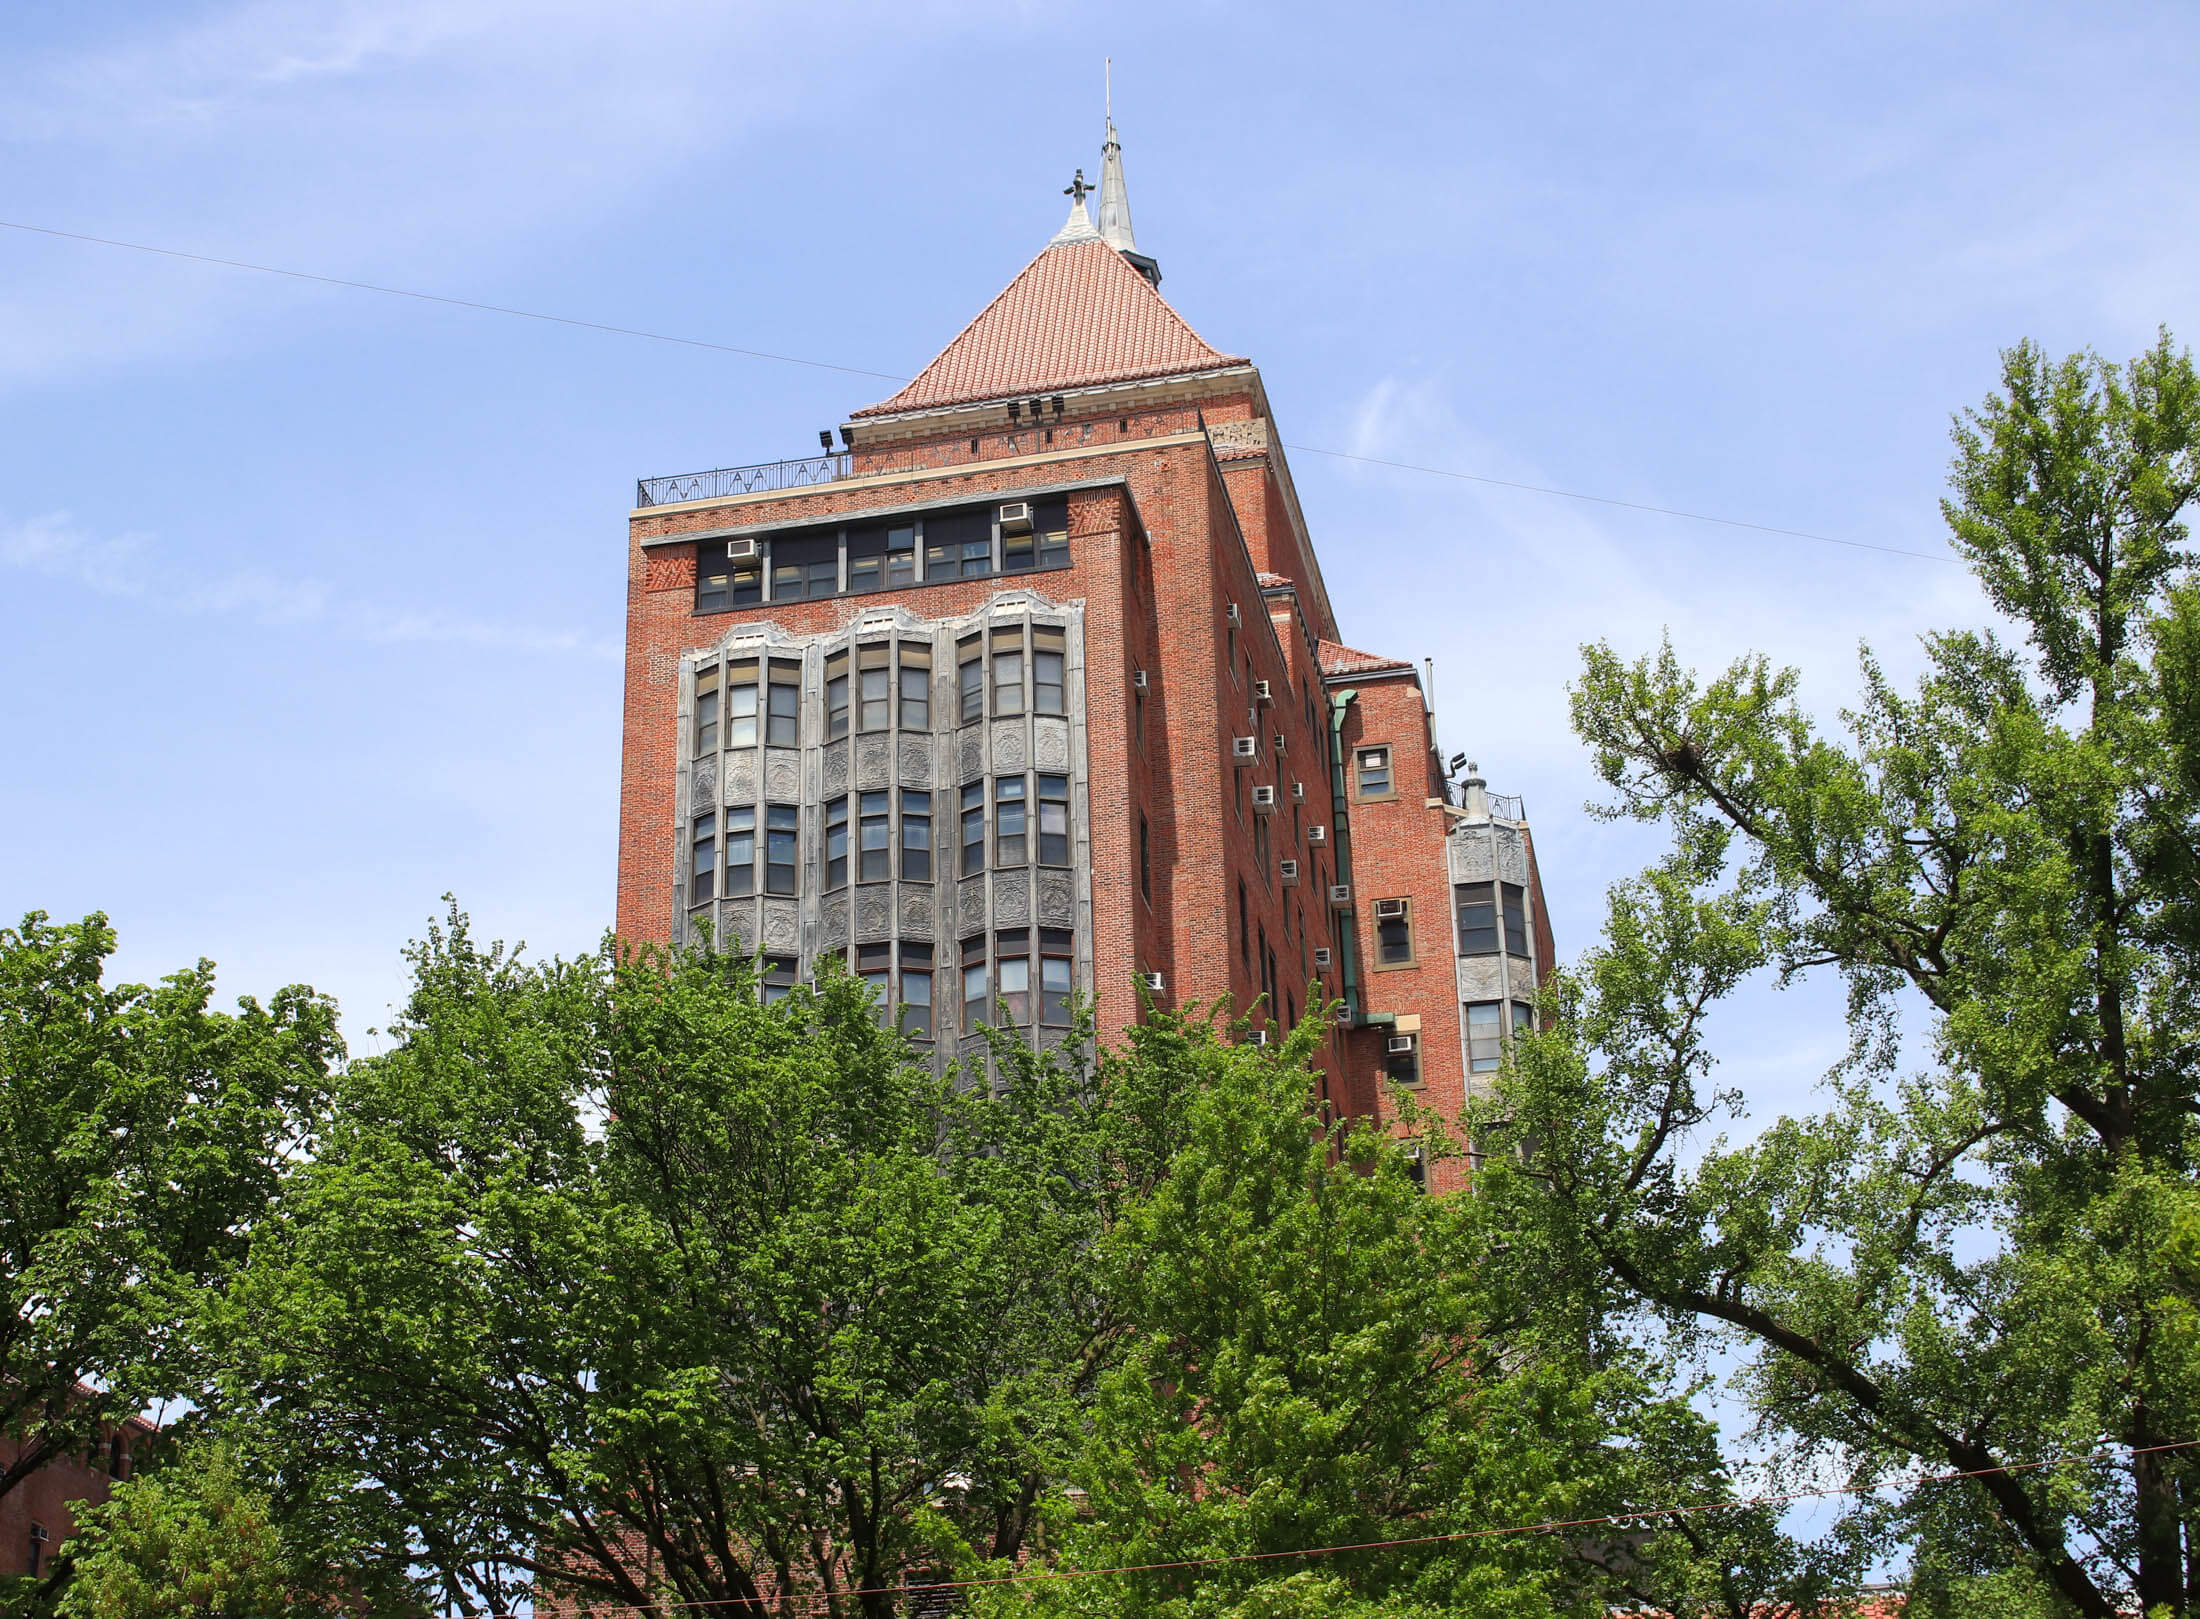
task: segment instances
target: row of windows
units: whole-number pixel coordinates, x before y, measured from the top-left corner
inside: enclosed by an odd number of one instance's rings
[[[987,717],[1066,716],[1066,631],[1058,627],[1018,623],[963,637],[957,645],[957,723],[975,723]],[[931,729],[933,645],[928,641],[873,642],[829,655],[825,668],[824,740],[838,740],[856,732]],[[699,757],[724,747],[801,745],[801,664],[796,660],[747,658],[728,661],[698,673],[694,705],[693,753]]]
[[[1477,882],[1455,885],[1458,954],[1465,955],[1492,955],[1500,953],[1524,957],[1530,955],[1523,886],[1509,883]],[[1375,926],[1377,964],[1385,967],[1409,965],[1415,960],[1411,899],[1399,898],[1376,901]]]
[[[1074,934],[1069,930],[1018,928],[963,939],[960,950],[963,1031],[974,1032],[981,1026],[1064,1028],[1070,1024],[1073,983]],[[851,962],[854,972],[875,992],[880,1023],[891,1022],[913,1040],[930,1041],[935,1037],[935,952],[931,943],[904,940],[855,945]],[[784,998],[798,981],[798,961],[793,956],[764,956],[761,963],[761,998],[768,1004]]]
[[[999,524],[992,508],[832,531],[772,535],[752,545],[747,541],[704,541],[698,547],[696,612],[714,612],[766,602],[806,600],[940,582],[1068,567],[1067,500],[1028,502],[1028,516]]]
[[[959,791],[958,875],[973,875],[993,867],[1068,866],[1071,861],[1070,784],[1065,774],[999,776],[966,784]],[[823,806],[825,834],[823,884],[826,890],[893,877],[928,882],[934,878],[934,794],[926,789],[872,790],[834,798]],[[791,804],[766,804],[760,810],[752,805],[699,813],[690,823],[689,902],[797,893],[800,808]]]

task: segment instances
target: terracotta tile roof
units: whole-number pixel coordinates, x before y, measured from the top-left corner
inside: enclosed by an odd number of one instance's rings
[[[1212,349],[1115,249],[1096,239],[1045,248],[916,378],[893,397],[852,413],[858,419],[1215,369],[1247,362]]]
[[[1318,643],[1319,662],[1325,675],[1359,674],[1398,669],[1411,670],[1414,666],[1408,661],[1360,651],[1334,642],[1323,640]]]
[[[1262,589],[1291,587],[1295,582],[1286,576],[1264,571],[1257,573],[1257,580]]]

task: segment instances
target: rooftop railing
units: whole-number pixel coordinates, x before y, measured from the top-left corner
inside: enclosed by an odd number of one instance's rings
[[[1524,810],[1524,800],[1523,796],[1489,793],[1488,798],[1492,818],[1524,822],[1526,818]]]
[[[829,453],[807,458],[637,480],[636,507],[646,507],[737,495],[778,491],[832,482],[849,475],[851,459],[847,453]]]

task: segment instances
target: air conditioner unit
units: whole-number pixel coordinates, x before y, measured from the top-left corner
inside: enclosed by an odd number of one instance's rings
[[[1261,785],[1252,788],[1252,806],[1259,813],[1273,813],[1277,807],[1277,794],[1275,786]]]
[[[1355,1021],[1354,1014],[1348,1004],[1339,1006],[1334,1017],[1336,1024],[1343,1027],[1352,1027]]]
[[[1375,914],[1378,919],[1402,919],[1406,916],[1407,908],[1406,900],[1401,899],[1387,899],[1375,901]]]
[[[1256,701],[1264,704],[1273,702],[1272,688],[1271,681],[1264,679],[1260,679],[1253,682],[1253,694]]]
[[[1233,602],[1226,605],[1226,620],[1229,626],[1233,628],[1242,627],[1242,613],[1237,603]]]
[[[1030,531],[1033,523],[1030,502],[1004,502],[999,508],[999,522],[1003,533],[1021,533]]]
[[[1332,950],[1328,947],[1316,947],[1312,954],[1314,967],[1318,970],[1328,970],[1332,963]]]
[[[1309,825],[1306,831],[1306,840],[1310,846],[1322,846],[1327,844],[1327,829],[1325,825],[1319,824]]]
[[[1165,990],[1164,975],[1159,971],[1148,971],[1139,973],[1140,981],[1145,989],[1153,993],[1161,993]]]
[[[1265,1029],[1249,1031],[1245,1043],[1263,1048],[1269,1044],[1269,1031]]]
[[[1259,754],[1257,737],[1247,737],[1233,738],[1232,756],[1233,762],[1240,765],[1247,764],[1257,760]]]
[[[1386,1049],[1389,1054],[1409,1054],[1414,1051],[1416,1044],[1416,1037],[1410,1033],[1400,1035],[1394,1034],[1387,1038]]]
[[[1300,879],[1300,863],[1295,859],[1284,859],[1279,862],[1279,874],[1281,882],[1287,887],[1296,887]]]
[[[1134,690],[1143,691],[1148,689],[1149,684],[1147,671],[1143,669],[1133,671],[1132,680],[1132,686]]]
[[[1306,794],[1304,781],[1293,781],[1291,788],[1291,797],[1294,802],[1304,802]]]
[[[729,561],[754,561],[760,556],[760,540],[754,536],[747,536],[728,540],[726,554]]]
[[[1330,884],[1328,890],[1328,899],[1331,906],[1338,907],[1349,906],[1351,902],[1351,886],[1347,883]]]
[[[1280,756],[1286,752],[1287,747],[1286,736],[1282,733],[1274,733],[1272,739],[1273,748],[1275,753]]]

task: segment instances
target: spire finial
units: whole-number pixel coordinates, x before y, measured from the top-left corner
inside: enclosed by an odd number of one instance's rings
[[[1074,204],[1081,207],[1085,196],[1094,189],[1083,178],[1081,166],[1076,172],[1071,186],[1065,188],[1064,194],[1072,197]]]

